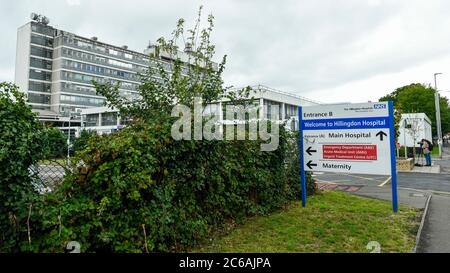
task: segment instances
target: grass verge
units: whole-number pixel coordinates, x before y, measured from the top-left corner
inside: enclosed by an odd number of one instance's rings
[[[393,214],[390,202],[369,199],[353,196],[346,193],[330,191],[325,191],[309,198],[307,208],[303,209],[299,202],[292,203],[287,209],[269,216],[261,216],[249,218],[245,223],[233,229],[230,233],[211,240],[192,250],[192,252],[205,252],[266,253],[293,252],[297,253],[306,252],[352,252],[365,253],[370,252],[366,247],[370,241],[377,241],[381,246],[381,252],[411,252],[415,244],[415,238],[420,220],[420,210],[400,205],[399,213]]]

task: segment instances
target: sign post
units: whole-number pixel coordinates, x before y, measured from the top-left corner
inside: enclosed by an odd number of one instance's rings
[[[302,206],[306,207],[306,171],[312,171],[359,174],[390,175],[392,183],[392,199],[394,212],[398,211],[396,168],[395,153],[396,146],[394,140],[395,134],[394,127],[393,106],[391,102],[382,102],[378,103],[322,105],[306,107],[299,107],[298,114],[299,114],[300,156],[302,191]]]
[[[391,174],[392,196],[392,202],[393,210],[396,214],[398,211],[398,203],[397,182],[396,157],[395,152],[395,134],[394,119],[393,102],[389,100],[388,106],[389,110],[390,132],[391,152],[390,150],[391,156]]]
[[[300,157],[300,169],[301,185],[302,203],[302,207],[305,208],[306,206],[306,200],[307,196],[306,189],[306,176],[304,168],[303,169],[304,163],[304,158],[303,153],[304,149],[303,140],[303,130],[301,130],[301,126],[302,122],[301,121],[302,111],[302,107],[298,106],[299,124],[299,137]]]

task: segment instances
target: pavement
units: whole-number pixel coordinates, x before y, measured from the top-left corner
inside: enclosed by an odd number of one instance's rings
[[[417,249],[417,253],[449,253],[450,251],[450,195],[433,194],[431,199],[419,242]]]
[[[420,173],[406,172],[398,173],[397,178],[399,203],[422,209],[426,207],[428,197],[431,196],[423,227],[418,242],[416,252],[423,253],[450,253],[450,147],[443,151],[442,159],[433,157],[433,162],[435,166],[439,166],[441,173],[436,173],[426,172]],[[313,175],[320,188],[327,189],[344,191],[355,195],[390,201],[392,200],[392,194],[390,177],[375,175],[361,175],[330,173],[320,173],[316,172]]]

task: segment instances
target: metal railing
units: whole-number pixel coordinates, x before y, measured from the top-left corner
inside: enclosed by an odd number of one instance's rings
[[[267,90],[272,92],[289,96],[298,98],[299,99],[316,104],[320,104],[322,103],[305,97],[301,96],[288,92],[280,90],[265,86],[260,84],[261,85],[252,86],[253,89],[262,91]]]

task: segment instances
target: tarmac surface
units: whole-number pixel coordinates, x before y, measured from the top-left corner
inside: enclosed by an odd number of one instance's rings
[[[433,158],[433,164],[440,166],[440,173],[436,174],[431,171],[427,173],[426,169],[421,168],[419,172],[406,172],[398,173],[397,178],[398,189],[397,190],[399,203],[422,209],[426,207],[428,197],[431,196],[424,224],[421,233],[416,251],[420,253],[450,253],[450,150],[448,147],[443,153],[442,158]],[[313,176],[320,188],[325,189],[338,190],[347,192],[351,194],[377,199],[392,201],[392,188],[390,177],[386,176],[372,175],[361,175],[330,173],[321,173],[315,172]]]

